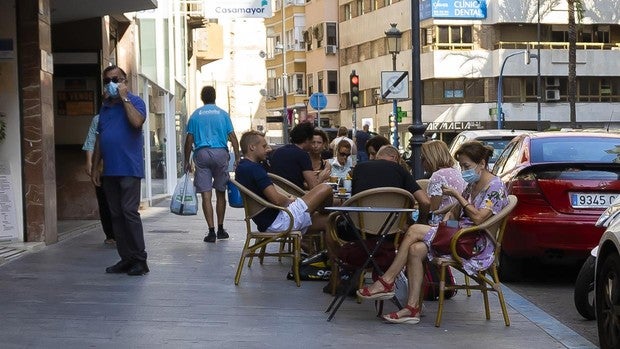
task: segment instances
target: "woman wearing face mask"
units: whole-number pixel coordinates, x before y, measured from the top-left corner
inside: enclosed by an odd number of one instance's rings
[[[480,224],[499,212],[508,204],[506,189],[500,179],[488,171],[487,167],[489,159],[493,153],[493,148],[484,145],[478,141],[471,141],[463,144],[456,153],[455,157],[461,166],[463,179],[467,182],[467,187],[462,194],[450,187],[443,187],[443,195],[448,195],[454,197],[458,203],[456,209],[446,214],[444,220],[457,218],[460,227],[466,227]],[[408,295],[407,304],[403,309],[383,316],[384,321],[392,323],[404,323],[417,324],[420,320],[420,310],[419,301],[423,280],[423,263],[426,258],[432,259],[437,256],[430,247],[438,227],[431,227],[427,225],[415,224],[410,227],[399,247],[398,252],[392,264],[382,277],[371,285],[358,290],[357,294],[361,297],[367,299],[391,299],[394,295],[394,282],[403,267],[407,266],[408,288]],[[487,268],[493,260],[494,245],[488,239],[481,253],[464,262],[464,269],[470,273]]]

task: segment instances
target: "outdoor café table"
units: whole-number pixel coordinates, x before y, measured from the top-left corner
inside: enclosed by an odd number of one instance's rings
[[[390,230],[398,219],[401,213],[414,212],[413,208],[377,207],[341,206],[334,206],[332,207],[325,207],[325,210],[341,212],[346,221],[352,226],[356,227],[349,214],[353,212],[362,213],[388,213],[384,221],[379,229],[376,233],[379,238],[373,250],[369,251],[358,230],[354,229],[356,237],[361,242],[361,245],[367,254],[367,258],[363,265],[355,272],[351,280],[358,280],[362,272],[366,269],[369,264],[372,264],[373,268],[379,275],[383,275],[383,271],[379,267],[374,259],[374,255],[378,252],[381,245],[385,240]],[[346,290],[340,296],[336,295],[326,310],[326,312],[331,312],[327,320],[330,321],[346,298],[349,293],[356,284],[355,282],[350,282]],[[398,304],[398,300],[394,296],[393,300]]]

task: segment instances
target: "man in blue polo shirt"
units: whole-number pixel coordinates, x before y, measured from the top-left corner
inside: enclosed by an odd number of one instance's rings
[[[138,211],[140,202],[141,180],[144,176],[143,146],[144,148],[142,126],[146,119],[146,108],[143,99],[128,92],[126,73],[119,66],[112,65],[103,70],[104,100],[100,110],[91,171],[91,180],[97,186],[102,186],[109,205],[117,249],[121,260],[113,266],[106,268],[106,273],[126,273],[130,275],[142,275],[149,272],[145,247],[142,222]],[[100,164],[103,160],[103,171],[101,179]]]
[[[187,128],[187,135],[184,148],[185,172],[192,171],[190,156],[194,151],[193,160],[196,168],[194,183],[197,192],[201,194],[203,211],[208,225],[208,233],[203,241],[212,243],[219,239],[227,239],[229,236],[223,226],[226,207],[226,187],[229,180],[228,166],[229,160],[228,141],[230,141],[235,155],[235,168],[240,159],[239,146],[229,114],[215,105],[216,91],[212,86],[204,86],[201,92],[201,99],[205,105],[194,111],[189,120]],[[214,223],[212,200],[212,188],[216,193],[216,211],[218,227],[216,235]]]

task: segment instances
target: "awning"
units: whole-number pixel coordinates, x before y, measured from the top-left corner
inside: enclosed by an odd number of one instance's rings
[[[50,8],[52,24],[75,21],[95,17],[102,17],[107,15],[122,14],[128,12],[132,12],[136,11],[154,9],[158,7],[157,0],[107,0],[103,1],[99,0],[50,0]]]

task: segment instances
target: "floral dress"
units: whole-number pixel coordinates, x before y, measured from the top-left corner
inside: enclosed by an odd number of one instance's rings
[[[472,198],[470,196],[473,185],[468,185],[463,193],[464,198],[475,207],[478,209],[490,209],[494,215],[500,212],[504,207],[508,205],[508,195],[505,186],[498,177],[494,177],[485,188],[480,191],[476,197]],[[487,269],[493,263],[495,246],[492,240],[486,239],[481,239],[481,252],[469,259],[463,259],[463,267],[468,274],[472,275],[481,270]],[[431,243],[434,238],[437,231],[437,227],[431,227],[425,236],[424,241],[428,248],[428,258],[431,259],[437,256],[431,247]],[[473,221],[466,215],[462,211],[459,223],[460,228],[470,227],[474,225]]]
[[[438,196],[442,196],[442,200],[437,210],[440,210],[457,202],[456,198],[448,195],[443,195],[442,186],[450,187],[462,194],[466,187],[466,183],[463,179],[460,171],[452,167],[448,168],[442,168],[436,171],[431,175],[427,189],[427,193],[429,197]],[[436,225],[443,220],[443,214],[433,214],[432,220],[428,222],[431,225]]]

